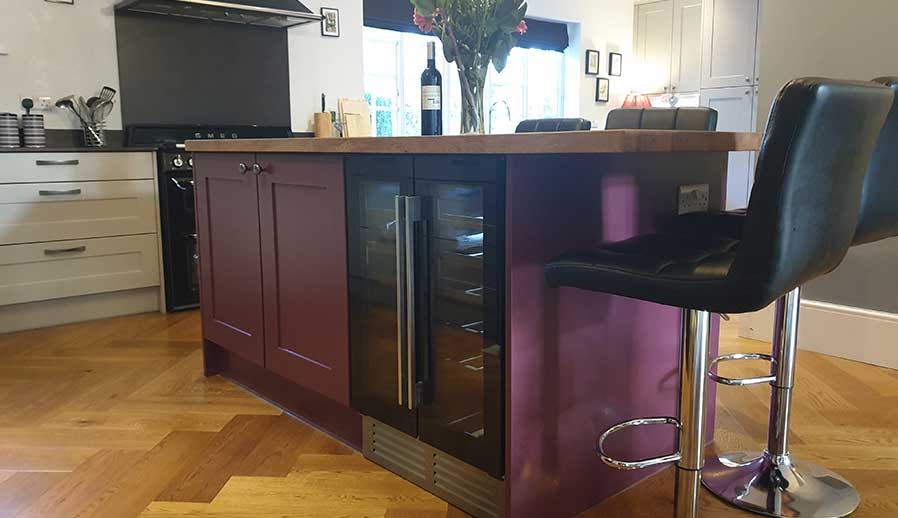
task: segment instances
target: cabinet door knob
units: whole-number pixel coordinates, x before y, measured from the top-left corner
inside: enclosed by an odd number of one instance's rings
[[[751,81],[750,77],[745,77],[745,82],[750,83]]]
[[[238,164],[238,170],[240,174],[244,174],[247,172],[248,168],[248,166],[244,163],[242,162]]]
[[[263,172],[264,168],[257,163],[254,163],[251,169],[253,174],[257,175]]]

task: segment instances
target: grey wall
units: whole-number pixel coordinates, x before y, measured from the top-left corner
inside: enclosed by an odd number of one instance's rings
[[[865,0],[861,2],[847,2],[843,0],[762,0],[761,26],[759,33],[761,46],[760,63],[759,126],[763,129],[773,99],[781,86],[793,78],[804,76],[820,76],[859,79],[866,79],[886,75],[898,75],[898,41],[895,37],[895,24],[898,19],[898,0]],[[808,284],[804,289],[803,298],[894,313],[898,313],[898,238],[854,248],[840,267],[829,275]]]

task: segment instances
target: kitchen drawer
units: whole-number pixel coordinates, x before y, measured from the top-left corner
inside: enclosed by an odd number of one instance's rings
[[[0,153],[0,184],[11,183],[64,182],[84,181],[152,179],[154,175],[154,154],[149,152],[126,152],[56,153]]]
[[[147,233],[156,233],[157,208],[153,179],[124,181],[0,185],[0,245]]]
[[[0,247],[0,305],[5,305],[154,286],[160,285],[159,272],[157,234],[141,235],[4,246]]]

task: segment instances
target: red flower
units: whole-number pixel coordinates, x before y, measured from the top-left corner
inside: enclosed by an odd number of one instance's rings
[[[527,25],[525,20],[522,20],[514,29],[514,31],[522,35],[526,33],[528,29]]]
[[[428,33],[432,32],[434,20],[431,17],[430,19],[426,18],[417,12],[416,8],[413,13],[413,21],[416,26],[423,32]]]

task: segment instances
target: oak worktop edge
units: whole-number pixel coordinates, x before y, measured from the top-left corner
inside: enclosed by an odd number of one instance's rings
[[[338,138],[239,139],[235,140],[189,140],[186,144],[187,151],[221,153],[235,152],[268,153],[407,154],[484,154],[507,155],[532,154],[587,154],[620,153],[756,151],[760,147],[761,135],[756,133],[639,130],[612,130],[604,131],[486,135]]]

